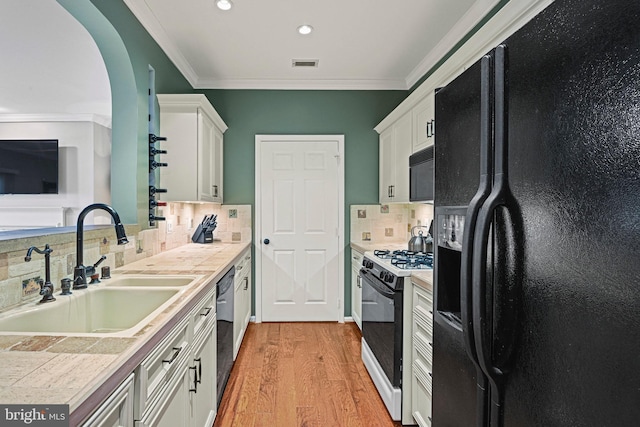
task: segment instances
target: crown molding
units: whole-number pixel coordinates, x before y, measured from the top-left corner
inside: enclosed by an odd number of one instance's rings
[[[374,129],[380,133],[405,114],[432,91],[447,84],[479,59],[486,53],[509,37],[552,3],[555,0],[511,0],[440,66],[404,100],[379,123]]]
[[[10,123],[43,122],[92,122],[108,128],[112,127],[111,117],[104,116],[96,114],[84,113],[53,113],[39,114],[0,114],[0,123]]]
[[[292,79],[200,79],[194,89],[251,89],[274,90],[406,90],[408,89],[404,80],[395,80],[391,79],[387,80],[363,80],[315,79],[308,80]]]
[[[164,29],[148,6],[144,0],[123,0],[125,4],[131,11],[137,19],[182,74],[192,87],[196,87],[198,76],[189,63],[184,57],[181,52],[168,36]]]
[[[501,1],[499,0],[477,0],[465,14],[438,43],[434,49],[430,51],[426,57],[410,72],[406,79],[405,85],[410,88],[426,74],[430,70],[470,31]]]

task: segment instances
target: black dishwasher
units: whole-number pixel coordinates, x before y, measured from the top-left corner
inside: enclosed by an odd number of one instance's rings
[[[234,284],[235,267],[232,267],[217,284],[217,298],[216,302],[217,330],[217,405],[220,405],[221,399],[228,380],[233,363],[233,332],[234,310],[234,293],[235,289]]]

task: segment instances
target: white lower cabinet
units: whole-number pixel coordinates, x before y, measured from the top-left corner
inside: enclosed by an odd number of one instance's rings
[[[432,389],[432,378],[433,320],[433,305],[432,292],[412,282],[413,301],[412,322],[412,349],[411,406],[413,418],[422,427],[431,427]]]
[[[215,288],[196,304],[189,314],[173,328],[167,336],[147,357],[136,370],[136,396],[134,409],[135,427],[210,427],[214,421],[217,407],[216,392],[216,374],[217,370],[215,296]]]
[[[234,311],[233,332],[234,344],[233,359],[235,360],[239,350],[251,316],[251,300],[252,296],[251,289],[251,253],[249,248],[241,256],[235,265],[236,270],[234,278],[235,293],[234,294]]]
[[[216,360],[216,324],[214,321],[212,326],[206,330],[203,336],[197,340],[192,358],[189,366],[191,383],[189,387],[190,407],[190,418],[193,422],[190,425],[194,427],[212,427],[216,414],[216,404],[217,400],[216,391],[216,375],[217,371]]]
[[[134,389],[134,374],[132,373],[111,395],[94,413],[82,426],[85,427],[133,427],[133,411]]]
[[[190,381],[189,374],[186,363],[182,362],[174,377],[157,401],[146,411],[141,420],[136,420],[135,427],[164,427],[189,426],[189,402],[188,389]]]
[[[352,259],[351,290],[351,298],[352,302],[351,306],[352,318],[362,331],[362,322],[361,318],[362,314],[362,287],[359,272],[362,264],[363,254],[351,248]]]

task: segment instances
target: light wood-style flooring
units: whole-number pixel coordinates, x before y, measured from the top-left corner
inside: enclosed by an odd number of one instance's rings
[[[360,351],[361,335],[356,323],[251,323],[247,330],[219,409],[214,427],[236,426],[241,427],[337,427],[344,426],[373,427],[402,426],[399,422],[392,421],[361,360]]]

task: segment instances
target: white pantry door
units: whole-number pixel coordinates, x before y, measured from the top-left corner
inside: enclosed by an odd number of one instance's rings
[[[342,303],[340,270],[342,253],[340,249],[340,200],[342,193],[340,147],[341,136],[258,136],[256,140],[259,153],[259,223],[256,245],[261,257],[261,301],[256,301],[261,307],[262,321],[337,321],[341,319]]]

